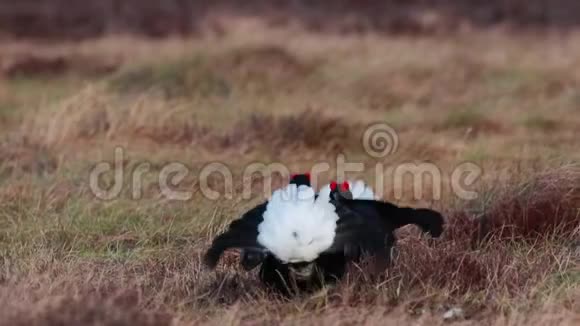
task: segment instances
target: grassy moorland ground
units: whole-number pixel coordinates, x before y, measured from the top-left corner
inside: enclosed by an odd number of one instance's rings
[[[580,198],[580,143],[580,35],[538,36],[484,32],[441,38],[320,36],[292,31],[259,31],[245,25],[228,32],[224,40],[146,41],[128,38],[111,38],[77,44],[40,45],[20,43],[3,44],[0,56],[4,77],[0,82],[0,325],[79,325],[302,324],[401,324],[434,325],[447,323],[442,314],[456,307],[464,313],[452,322],[464,325],[574,325],[580,320],[579,218]],[[212,235],[245,209],[260,201],[262,178],[242,179],[246,164],[281,162],[293,172],[309,169],[317,162],[329,162],[330,170],[322,175],[323,182],[334,176],[337,155],[344,154],[348,162],[365,162],[366,171],[348,174],[375,183],[375,165],[382,162],[384,170],[412,162],[431,162],[441,170],[441,199],[431,190],[437,181],[425,182],[423,197],[416,198],[411,180],[400,185],[385,178],[384,197],[397,203],[433,207],[444,212],[448,223],[444,236],[436,242],[421,238],[414,228],[402,230],[397,262],[380,283],[368,281],[363,268],[355,270],[337,287],[287,302],[261,290],[254,274],[239,271],[235,254],[229,255],[214,274],[200,266],[200,257]],[[90,172],[97,162],[112,162],[117,146],[123,147],[124,184],[118,197],[107,202],[96,198],[90,187]],[[222,162],[233,172],[234,199],[211,200],[203,197],[197,173],[209,162]],[[396,151],[380,159],[367,155],[361,142],[366,125],[385,121],[397,132],[399,143]],[[176,187],[194,193],[188,201],[166,200],[156,179],[168,162],[183,162],[191,171]],[[453,170],[464,161],[476,164],[484,172],[469,189],[479,192],[477,199],[458,199],[450,184]],[[131,171],[148,161],[139,198],[133,198]],[[223,192],[226,184],[217,173],[208,178],[210,188]],[[255,191],[249,200],[239,198],[241,190],[250,183]],[[275,175],[271,183],[278,186],[284,178]]]

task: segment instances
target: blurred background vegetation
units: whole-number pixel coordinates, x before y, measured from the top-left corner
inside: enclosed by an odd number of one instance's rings
[[[570,0],[407,0],[363,1],[249,0],[245,1],[139,0],[0,0],[0,325],[54,325],[329,324],[397,324],[440,325],[448,322],[441,316],[457,307],[465,324],[521,325],[578,324],[580,272],[579,222],[580,196],[580,1]],[[376,185],[376,162],[388,169],[399,164],[429,162],[442,169],[442,200],[434,199],[432,180],[424,180],[423,198],[416,198],[411,177],[400,186],[384,179],[384,199],[443,211],[449,225],[439,242],[426,241],[413,229],[401,230],[400,256],[384,283],[370,284],[360,269],[336,288],[288,303],[270,296],[256,284],[254,275],[237,270],[237,257],[228,255],[216,274],[207,272],[198,259],[212,237],[239,213],[263,200],[263,184],[270,181],[275,187],[287,181],[283,177],[241,179],[246,164],[280,162],[294,172],[307,171],[317,162],[328,162],[332,169],[321,176],[320,183],[335,178],[335,157],[346,153],[348,162],[364,162],[368,170],[347,175]],[[209,162],[225,162],[233,174],[236,194],[248,184],[255,190],[251,200],[209,200],[200,194],[197,173]],[[118,199],[103,202],[88,187],[89,173],[97,162],[113,162],[114,148],[124,148],[125,187]],[[381,159],[368,156],[360,142],[367,125],[386,121],[400,137],[398,151]],[[192,200],[174,202],[162,196],[157,176],[167,162],[183,162],[192,172],[176,188],[193,191]],[[475,185],[480,197],[462,201],[449,190],[449,175],[461,162],[474,162],[485,171]],[[131,172],[146,161],[151,168],[143,174],[142,198],[133,200]],[[226,184],[220,174],[208,177],[210,188],[223,193]],[[393,193],[402,193],[404,198],[394,201]],[[101,181],[110,186],[110,174]]]

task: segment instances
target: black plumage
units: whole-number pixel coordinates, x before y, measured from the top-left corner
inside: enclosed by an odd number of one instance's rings
[[[436,238],[442,234],[444,221],[442,215],[434,210],[422,208],[399,207],[390,203],[376,200],[354,199],[348,189],[334,187],[330,196],[330,202],[335,206],[338,217],[333,244],[313,261],[309,262],[287,263],[281,261],[257,242],[258,227],[263,220],[263,215],[266,209],[267,202],[261,204],[248,211],[239,219],[232,222],[227,231],[216,238],[205,256],[205,261],[208,266],[215,267],[222,253],[231,248],[241,248],[240,263],[245,270],[250,270],[260,266],[259,277],[265,285],[287,296],[306,291],[312,291],[339,280],[343,277],[349,263],[358,263],[366,256],[373,256],[382,270],[391,263],[391,250],[396,244],[395,230],[411,223],[418,226],[425,232]],[[311,186],[307,175],[293,176],[291,182]]]

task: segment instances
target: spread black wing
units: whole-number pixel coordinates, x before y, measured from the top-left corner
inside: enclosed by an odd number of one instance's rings
[[[423,231],[437,237],[441,235],[444,221],[441,214],[433,210],[421,208],[417,209],[406,207],[399,207],[391,203],[374,200],[348,199],[343,197],[331,201],[336,207],[336,212],[339,216],[334,243],[326,252],[330,254],[343,254],[347,260],[358,261],[365,253],[379,259],[378,263],[382,265],[390,263],[391,249],[396,241],[394,231],[399,228],[411,224],[418,225]]]
[[[256,254],[262,253],[267,250],[257,242],[258,232],[258,226],[263,220],[263,214],[266,210],[267,202],[264,202],[243,214],[241,218],[235,220],[231,223],[226,231],[214,239],[210,247],[204,257],[205,264],[214,269],[222,255],[226,250],[236,248],[245,250],[249,253]]]
[[[390,203],[376,200],[363,200],[359,199],[355,200],[341,199],[339,204],[355,212],[362,217],[377,221],[385,231],[393,231],[401,227],[411,224],[419,226],[423,232],[428,233],[434,237],[439,237],[443,231],[444,220],[442,215],[437,211],[425,208],[420,208],[400,207]]]

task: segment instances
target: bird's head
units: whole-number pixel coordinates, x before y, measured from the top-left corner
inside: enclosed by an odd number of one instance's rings
[[[337,183],[335,180],[331,182],[320,190],[320,195],[330,200],[351,199],[361,199],[374,200],[376,196],[370,187],[360,180],[355,181],[345,181],[341,183]]]
[[[332,181],[329,186],[330,188],[330,198],[336,200],[340,199],[341,198],[349,199],[353,199],[353,195],[350,189],[350,183],[346,181],[345,181],[340,184],[339,185],[336,181]]]

